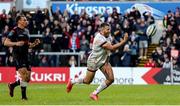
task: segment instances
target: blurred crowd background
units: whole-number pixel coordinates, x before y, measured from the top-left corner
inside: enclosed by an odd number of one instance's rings
[[[111,26],[111,35],[113,38],[113,44],[114,44],[122,40],[123,34],[127,32],[129,35],[129,39],[127,43],[116,51],[111,53],[110,63],[116,67],[137,67],[141,59],[149,60],[143,65],[146,67],[163,67],[170,68],[171,63],[171,59],[170,52],[172,49],[176,50],[180,50],[180,7],[174,7],[175,11],[169,10],[162,21],[164,26],[163,32],[158,36],[162,36],[159,41],[158,45],[152,53],[151,56],[147,56],[148,47],[152,42],[151,36],[146,35],[146,28],[156,21],[149,11],[142,14],[135,8],[128,12],[124,13],[119,13],[115,7],[112,13],[105,12],[102,14],[97,14],[95,13],[91,16],[88,15],[85,10],[82,10],[80,14],[75,10],[73,15],[66,11],[62,11],[58,7],[54,13],[50,8],[42,8],[37,7],[34,12],[27,11],[23,10],[17,10],[14,5],[8,13],[4,8],[0,16],[0,31],[1,37],[0,48],[0,52],[5,52],[5,55],[1,55],[0,60],[0,66],[14,66],[14,60],[12,56],[12,48],[4,47],[2,43],[7,36],[10,30],[16,25],[15,21],[16,15],[22,14],[26,16],[29,23],[27,29],[29,29],[30,36],[32,41],[38,37],[41,41],[41,45],[40,45],[33,49],[29,49],[30,61],[33,66],[41,66],[46,67],[53,66],[58,67],[56,66],[69,67],[78,66],[78,62],[80,62],[80,66],[86,66],[87,57],[91,51],[94,38],[99,29],[99,25],[103,22],[108,22]],[[80,58],[76,55],[38,55],[43,52],[52,53],[58,52],[61,53],[81,53]],[[173,59],[172,63],[173,61],[174,67],[180,65],[180,56]],[[130,1],[167,1],[165,0],[127,0]],[[8,2],[14,0],[0,0],[0,2]],[[106,0],[109,1],[128,1],[126,0]],[[92,1],[90,0],[78,0],[81,1]],[[54,1],[61,1],[59,0],[51,0]],[[35,36],[37,35],[43,35],[41,36]],[[177,1],[179,0],[172,0]]]

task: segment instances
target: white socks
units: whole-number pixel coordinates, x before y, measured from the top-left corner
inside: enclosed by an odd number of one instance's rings
[[[71,83],[74,84],[82,84],[83,82],[83,78],[73,78],[75,79],[71,80]]]
[[[105,82],[105,81],[101,83],[98,87],[93,93],[93,94],[97,95],[98,94],[102,91],[108,87]],[[73,84],[82,84],[83,82],[83,78],[74,78],[76,79],[72,79],[71,82]]]
[[[99,85],[97,89],[92,93],[96,95],[98,94],[102,91],[107,88],[107,86],[105,82],[105,81]]]

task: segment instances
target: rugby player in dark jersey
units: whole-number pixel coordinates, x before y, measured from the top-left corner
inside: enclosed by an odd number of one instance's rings
[[[9,89],[9,93],[12,98],[14,95],[14,88],[19,85],[21,86],[22,101],[23,100],[27,100],[26,92],[26,88],[28,83],[30,80],[31,68],[29,63],[28,50],[29,48],[33,48],[34,47],[40,43],[40,41],[41,40],[37,39],[32,43],[29,42],[28,29],[27,31],[26,27],[28,23],[26,17],[22,15],[18,16],[17,16],[16,20],[17,26],[11,30],[4,42],[4,45],[8,47],[13,47],[13,57],[15,61],[16,69],[18,77],[18,80],[13,83],[9,83],[8,85]]]

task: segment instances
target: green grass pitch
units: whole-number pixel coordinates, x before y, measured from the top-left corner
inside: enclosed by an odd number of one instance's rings
[[[89,94],[99,85],[75,85],[73,88],[71,93],[67,94],[66,91],[66,85],[62,85],[58,84],[57,85],[47,84],[30,84],[27,89],[28,101],[23,101],[21,100],[20,87],[15,88],[15,94],[13,98],[9,97],[8,91],[7,84],[0,84],[0,105],[180,105],[180,86],[176,85],[113,85],[99,94],[99,100],[97,101],[93,101],[89,98]]]

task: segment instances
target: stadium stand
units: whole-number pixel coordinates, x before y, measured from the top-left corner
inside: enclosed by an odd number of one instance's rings
[[[163,21],[165,29],[159,42],[159,47],[154,51],[149,47],[155,47],[151,42],[151,38],[142,32],[147,28],[147,27],[155,22],[153,16],[149,13],[145,13],[141,16],[140,12],[135,8],[131,11],[124,14],[118,13],[116,8],[113,8],[113,12],[114,13],[110,14],[106,12],[103,14],[94,14],[91,18],[84,10],[79,15],[76,10],[72,16],[66,11],[62,11],[58,8],[54,13],[51,9],[45,8],[44,9],[36,8],[34,14],[29,11],[17,11],[16,7],[12,7],[12,8],[8,14],[4,9],[0,17],[0,27],[1,39],[0,50],[1,52],[5,51],[7,55],[2,55],[0,58],[0,65],[13,66],[12,51],[10,48],[6,48],[2,45],[3,39],[7,36],[9,32],[15,25],[15,17],[20,14],[24,14],[27,18],[29,22],[28,28],[32,41],[36,38],[41,38],[42,44],[34,49],[29,51],[33,57],[31,60],[33,66],[69,66],[68,63],[71,57],[67,56],[58,56],[58,60],[56,55],[36,55],[43,52],[51,52],[52,54],[56,52],[67,53],[75,53],[80,52],[80,55],[76,56],[75,57],[76,62],[80,61],[80,66],[86,65],[85,61],[90,51],[94,36],[98,30],[99,26],[103,21],[107,22],[111,25],[112,29],[113,43],[119,42],[122,38],[123,33],[128,32],[129,36],[129,40],[123,48],[121,48],[117,51],[112,53],[110,63],[111,61],[112,66],[129,66],[133,67],[137,66],[143,60],[143,66],[150,56],[157,63],[156,67],[162,67],[165,60],[163,56],[166,54],[170,57],[170,49],[175,48],[179,50],[180,44],[180,10],[178,6],[175,12],[169,11],[167,15],[164,17]],[[148,43],[147,48],[144,53],[138,43],[142,41],[147,41]],[[178,57],[176,64],[180,64],[180,60]],[[1,0],[0,2],[9,1],[13,1],[11,0]],[[160,53],[160,48],[163,53]],[[58,0],[51,0],[54,1],[60,1]],[[79,56],[81,57],[79,61]],[[128,0],[133,1],[135,0]],[[158,1],[160,0],[153,0]]]

